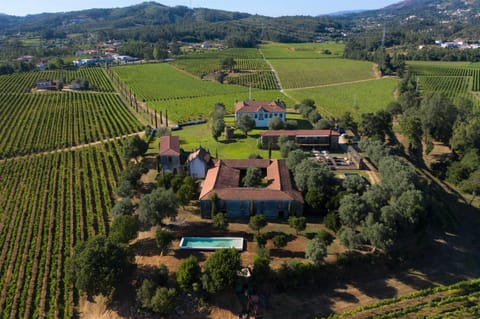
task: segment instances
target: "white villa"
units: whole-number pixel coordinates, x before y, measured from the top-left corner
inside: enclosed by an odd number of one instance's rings
[[[246,114],[252,117],[255,121],[257,127],[268,127],[269,120],[275,117],[279,117],[284,123],[286,119],[286,110],[285,106],[278,101],[243,101],[235,104],[235,121],[238,123],[242,115]]]

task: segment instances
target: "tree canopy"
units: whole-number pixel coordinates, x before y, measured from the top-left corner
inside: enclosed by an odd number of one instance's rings
[[[125,160],[129,160],[133,158],[137,160],[137,157],[141,156],[147,151],[148,147],[148,143],[146,142],[137,135],[136,135],[124,141],[123,150],[123,157]]]
[[[248,132],[255,128],[256,124],[255,120],[249,115],[247,114],[242,114],[237,124],[237,126],[246,136],[248,133]]]
[[[116,286],[120,282],[131,274],[134,268],[134,255],[128,246],[114,242],[102,236],[92,237],[92,238],[85,242],[81,242],[76,246],[72,257],[70,261],[70,275],[76,288],[87,293],[92,296],[93,295],[101,294],[107,297]]]
[[[162,224],[162,220],[167,217],[171,218],[176,216],[179,203],[178,199],[172,189],[166,190],[163,188],[156,188],[152,193],[145,195],[140,199],[139,206],[139,219],[143,222],[151,225],[155,225]]]
[[[241,266],[240,256],[238,251],[233,248],[228,249],[222,249],[217,251],[209,257],[204,266],[206,279],[204,279],[204,287],[208,292],[213,293],[219,292],[226,288],[233,286],[237,278],[237,272]]]

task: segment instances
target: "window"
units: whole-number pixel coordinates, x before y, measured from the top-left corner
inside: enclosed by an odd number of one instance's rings
[[[264,119],[264,115],[265,114],[261,113],[259,115],[259,120],[263,120]]]
[[[254,118],[257,119],[257,114],[256,115],[255,113]]]

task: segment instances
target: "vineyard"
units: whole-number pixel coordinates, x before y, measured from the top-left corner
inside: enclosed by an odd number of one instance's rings
[[[56,80],[65,79],[68,83],[72,80],[86,78],[89,82],[90,90],[101,92],[112,92],[114,91],[110,81],[105,74],[103,69],[99,68],[83,68],[76,70],[59,70],[22,73],[17,73],[10,75],[0,75],[0,94],[5,93],[27,93],[34,87],[39,80]]]
[[[0,164],[0,261],[0,318],[73,318],[75,299],[73,287],[68,283],[67,260],[75,244],[97,234],[107,234],[109,226],[109,213],[112,201],[113,186],[124,165],[121,155],[121,140],[82,150],[58,152],[47,155],[34,155],[28,158],[4,160]]]
[[[228,85],[202,80],[189,76],[167,64],[151,64],[112,68],[126,86],[130,88],[138,99],[145,101],[148,107],[162,113],[164,116],[167,111],[169,121],[178,122],[201,118],[208,118],[214,104],[218,102],[223,102],[229,111],[233,111],[233,106],[235,102],[248,99],[249,95],[249,88],[238,85]],[[292,101],[276,90],[276,84],[271,71],[264,71],[265,75],[258,78],[255,73],[233,77],[229,77],[226,81],[235,81],[242,82],[246,87],[254,82],[266,89],[252,89],[252,98],[259,100],[271,100],[280,98],[290,105]]]
[[[410,70],[416,77],[418,81],[420,89],[426,92],[436,91],[440,91],[451,97],[463,96],[468,92],[472,91],[476,92],[480,91],[480,69],[477,64],[455,63],[414,63],[410,62],[408,65]]]
[[[58,149],[96,141],[139,131],[141,127],[134,117],[123,104],[117,95],[110,93],[98,93],[94,94],[67,92],[59,93],[23,94],[0,94],[0,157],[8,157]]]
[[[241,74],[237,76],[228,76],[226,79],[227,82],[231,84],[235,84],[243,86],[250,86],[255,88],[259,88],[265,90],[275,90],[279,88],[276,82],[275,75],[270,71],[261,71],[259,72],[249,73],[245,75]]]
[[[203,81],[190,76],[179,71],[167,64],[150,64],[146,65],[138,65],[117,67],[113,68],[125,84],[128,87],[135,92],[137,98],[145,100],[146,102],[173,99],[193,98],[197,97],[222,94],[228,94],[237,93],[245,88],[237,86],[223,85],[209,81]]]
[[[339,58],[343,57],[343,53],[345,45],[340,42],[304,43],[274,43],[270,42],[259,45],[261,51],[267,59],[310,59]]]
[[[308,98],[312,98],[316,103],[318,109],[321,114],[328,117],[341,117],[345,112],[349,112],[358,120],[361,113],[374,112],[384,109],[389,103],[394,100],[394,94],[397,84],[397,80],[393,79],[385,78],[381,79],[357,83],[328,86],[312,89],[287,90],[288,95],[299,101]]]
[[[358,61],[342,59],[275,59],[270,61],[278,73],[283,89],[303,88],[326,85],[330,84],[351,82],[376,78],[375,77],[372,63],[364,61]]]
[[[270,89],[277,89],[273,73],[270,72],[270,68],[263,58],[258,49],[226,49],[226,50],[201,53],[195,53],[187,55],[171,63],[177,68],[200,78],[204,77],[215,72],[222,70],[221,61],[227,57],[233,57],[236,63],[234,68],[240,72],[229,75],[226,80],[227,83],[269,90]],[[249,73],[246,75],[242,74]]]
[[[375,318],[379,319],[402,318],[415,318],[438,319],[444,318],[455,319],[474,319],[480,317],[480,280],[476,279],[471,281],[462,282],[449,286],[439,287],[424,290],[405,296],[381,301],[375,304],[361,307],[345,313],[328,317],[330,319],[340,319],[353,318],[360,319]]]

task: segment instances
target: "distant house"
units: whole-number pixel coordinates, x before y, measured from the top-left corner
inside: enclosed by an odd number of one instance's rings
[[[208,151],[201,147],[200,147],[189,155],[187,160],[187,164],[189,171],[190,176],[197,179],[202,179],[206,177],[207,169],[214,165],[211,156]]]
[[[244,114],[251,116],[255,121],[257,127],[268,127],[269,120],[275,117],[279,117],[284,123],[286,119],[286,110],[285,106],[278,101],[243,101],[235,104],[235,120],[237,123]]]
[[[337,149],[340,133],[334,130],[270,130],[262,133],[261,136],[261,146],[263,149],[267,149],[271,146],[273,148],[278,148],[277,142],[280,136],[287,136],[298,145],[303,148],[308,149],[316,148],[317,149]]]
[[[296,191],[293,187],[288,169],[284,160],[263,160],[219,160],[214,167],[208,170],[199,199],[200,201],[201,213],[203,217],[207,218],[211,217],[212,202],[211,199],[213,194],[217,195],[219,199],[216,205],[219,211],[226,212],[229,218],[248,218],[254,215],[263,215],[267,218],[271,219],[286,218],[289,216],[299,216],[303,214],[303,209],[304,201],[300,192]],[[264,173],[265,179],[268,184],[264,187],[241,187],[241,178],[249,167],[253,167],[260,168]]]
[[[178,136],[162,136],[160,139],[159,157],[159,161],[161,165],[161,168],[164,172],[177,173],[181,172],[180,155],[180,145]]]
[[[56,90],[56,81],[42,79],[42,80],[37,81],[36,85],[36,89],[41,90]]]

